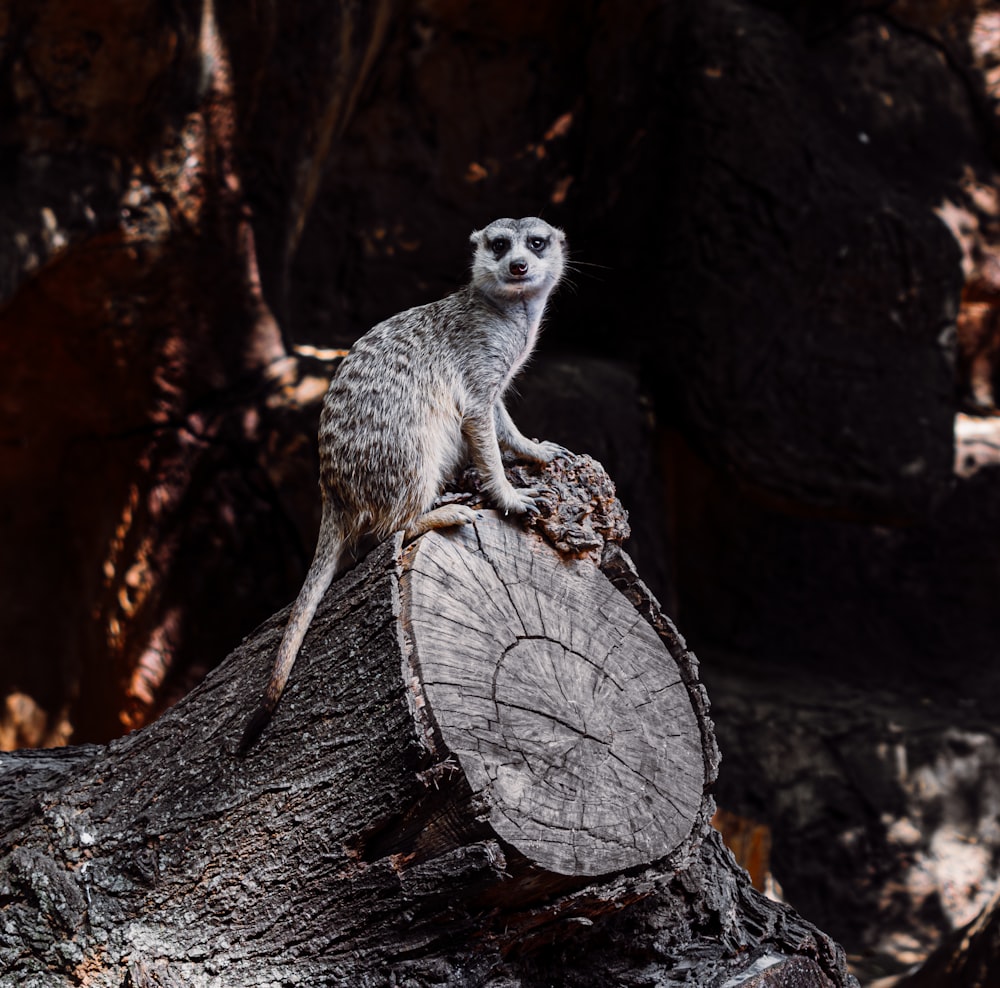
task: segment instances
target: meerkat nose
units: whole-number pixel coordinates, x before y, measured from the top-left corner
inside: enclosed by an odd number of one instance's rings
[[[527,273],[528,269],[528,262],[522,259],[510,260],[509,266],[509,270],[512,275],[520,277]]]

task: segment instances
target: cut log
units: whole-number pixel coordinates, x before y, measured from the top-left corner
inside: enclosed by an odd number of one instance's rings
[[[577,457],[552,469],[542,516],[528,529],[485,510],[467,530],[429,534],[407,548],[390,539],[333,585],[315,618],[276,716],[246,760],[232,753],[270,666],[287,614],[268,621],[196,689],[152,725],[104,747],[0,756],[0,983],[36,988],[78,984],[219,986],[316,985],[498,986],[687,983],[713,986],[747,973],[747,984],[850,985],[841,951],[818,930],[756,893],[708,827],[718,756],[695,661],[613,540],[628,529],[606,474],[593,461]]]
[[[427,537],[409,553],[403,585],[404,618],[410,632],[413,693],[430,752],[441,760],[453,752],[471,786],[489,808],[489,823],[498,835],[538,865],[561,875],[599,875],[662,859],[689,838],[703,802],[706,774],[699,724],[679,668],[653,629],[591,561],[565,560],[552,548],[488,513],[473,526]]]

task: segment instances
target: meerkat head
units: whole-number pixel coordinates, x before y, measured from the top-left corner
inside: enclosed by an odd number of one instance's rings
[[[522,297],[547,296],[560,280],[565,264],[566,239],[563,231],[536,217],[527,217],[519,219],[497,219],[483,229],[475,231],[470,238],[475,248],[472,267],[472,282],[482,292],[499,300],[512,300]]]

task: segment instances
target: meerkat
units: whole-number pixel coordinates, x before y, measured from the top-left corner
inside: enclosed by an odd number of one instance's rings
[[[401,530],[408,541],[430,530],[472,523],[477,515],[466,505],[431,506],[457,468],[471,461],[476,467],[486,497],[506,515],[536,511],[537,489],[513,487],[503,471],[501,449],[519,458],[545,463],[566,452],[559,444],[529,440],[517,429],[504,405],[503,396],[533,350],[549,296],[563,275],[566,255],[565,233],[537,217],[498,219],[470,236],[474,249],[470,281],[462,289],[438,301],[404,311],[375,326],[355,343],[329,386],[321,412],[319,438],[322,517],[314,558],[291,612],[262,702],[249,722],[238,749],[242,755],[254,744],[275,710],[316,609],[333,578],[355,560],[361,546]]]

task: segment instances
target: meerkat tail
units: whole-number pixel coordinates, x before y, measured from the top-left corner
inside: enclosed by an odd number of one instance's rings
[[[241,757],[254,745],[269,722],[280,699],[303,641],[320,602],[338,570],[343,556],[344,541],[339,528],[324,512],[315,554],[302,587],[293,605],[277,654],[267,688],[258,708],[248,723],[236,752]]]

